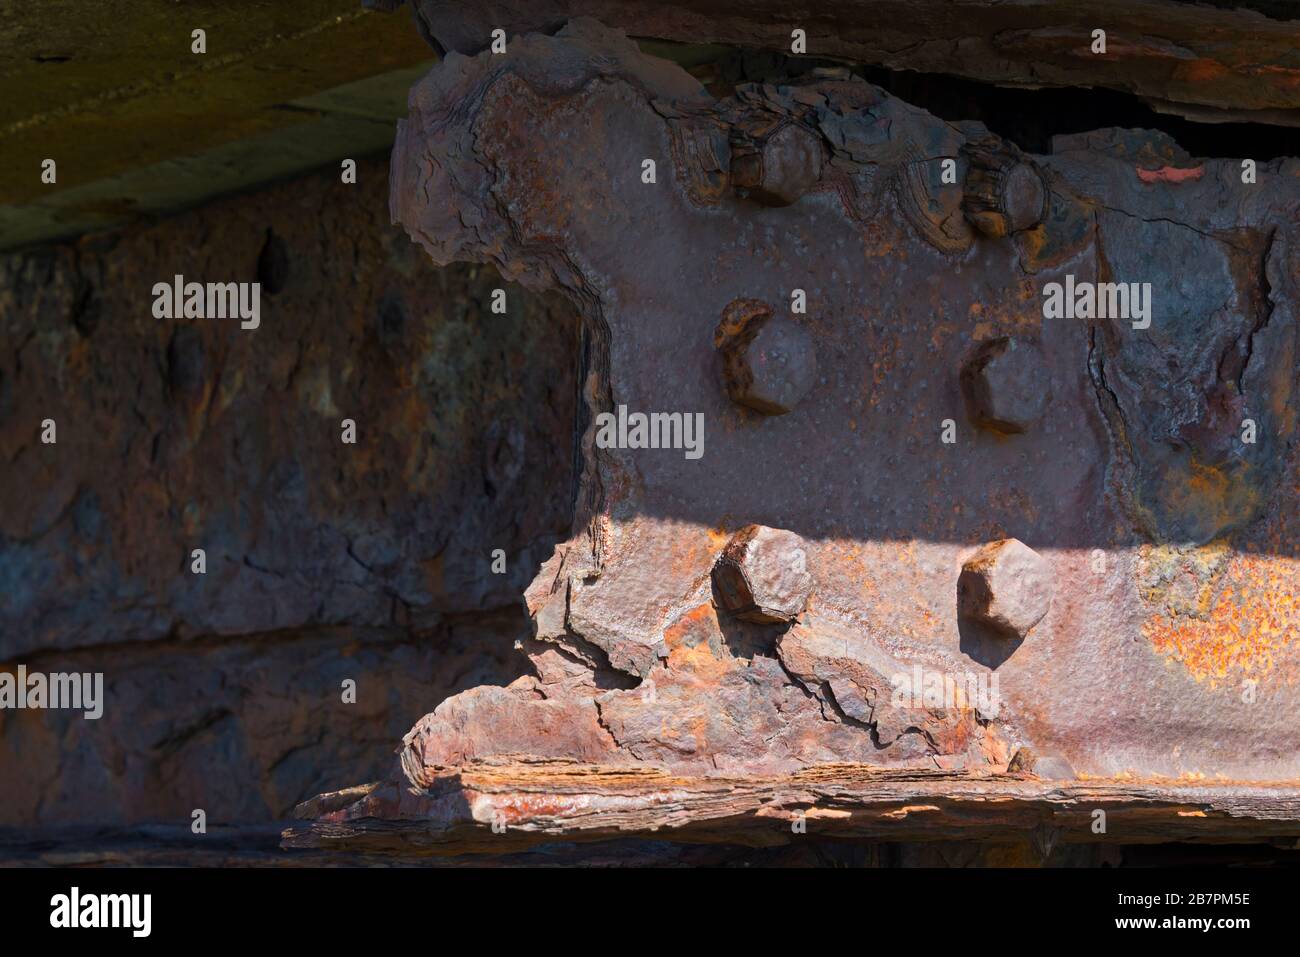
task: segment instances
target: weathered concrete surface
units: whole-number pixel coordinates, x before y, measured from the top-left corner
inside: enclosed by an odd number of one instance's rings
[[[1238,161],[1196,161],[1159,134],[1113,131],[1060,139],[1053,155],[1027,157],[1051,192],[1045,222],[998,237],[973,228],[962,184],[971,151],[1005,150],[978,124],[946,124],[841,71],[822,71],[793,84],[749,84],[718,101],[684,73],[591,20],[577,20],[553,36],[515,36],[506,55],[450,56],[415,89],[394,150],[392,212],[435,261],[486,260],[531,287],[561,290],[584,314],[589,344],[588,423],[601,411],[704,412],[706,453],[697,461],[672,448],[596,448],[594,424],[585,432],[583,489],[574,537],[548,560],[526,594],[537,638],[526,646],[538,675],[446,701],[407,735],[401,758],[412,801],[465,802],[474,796],[454,779],[468,763],[575,758],[611,771],[701,778],[795,774],[838,763],[995,776],[1026,743],[1086,776],[1280,781],[1300,779],[1300,626],[1296,439],[1298,162],[1276,160],[1243,185]],[[749,297],[788,311],[794,289],[807,293],[807,313],[787,316],[814,337],[819,383],[791,413],[766,417],[730,401],[712,336],[729,303]],[[801,536],[816,591],[796,627],[752,624],[726,614],[709,575],[732,533],[754,522]],[[957,585],[963,564],[985,543],[1014,536],[1043,556],[1057,585],[1050,609],[1027,640],[1008,641],[958,617]],[[1049,400],[1039,421],[1010,436],[970,419],[961,373],[984,342],[1013,335],[1040,349]],[[820,136],[825,169],[815,188],[788,206],[762,206],[733,188],[734,157],[767,131],[792,122]],[[1152,283],[1152,319],[1045,315],[1045,286],[1074,280]],[[932,675],[966,687],[931,700],[920,688]],[[1240,442],[1243,417],[1256,421],[1257,443]],[[944,183],[942,159],[956,158],[956,183]],[[546,788],[526,800],[545,818]],[[344,816],[388,815],[384,802]],[[644,159],[657,162],[657,179],[645,182]]]
[[[31,247],[172,214],[235,192],[310,173],[326,164],[388,153],[396,118],[404,113],[406,90],[436,59],[405,11],[391,16],[365,11],[357,0],[312,0],[291,4],[210,4],[199,8],[142,0],[83,5],[54,1],[40,4],[0,3],[0,151],[7,167],[0,181],[0,251]],[[207,53],[192,53],[192,30],[206,30]],[[42,165],[47,158],[57,162],[57,181],[45,182]]]
[[[723,43],[758,50],[791,53],[792,29],[805,30],[808,54],[897,69],[948,74],[1020,87],[1077,86],[1122,90],[1145,98],[1159,109],[1208,120],[1245,119],[1300,124],[1300,12],[1290,0],[1223,0],[1212,5],[1163,0],[1016,0],[1012,2],[932,0],[835,0],[802,8],[774,0],[667,0],[485,0],[471,4],[432,0],[413,0],[426,31],[443,49],[475,54],[487,47],[493,29],[502,28],[512,35],[556,30],[572,17],[591,16],[634,36],[694,43]],[[1093,30],[1107,30],[1107,54],[1092,53]]]
[[[403,114],[407,89],[428,70],[429,60],[422,65],[394,70],[277,104],[275,110],[296,120],[264,131],[236,131],[208,148],[191,152],[202,140],[178,141],[161,158],[82,183],[86,176],[98,172],[96,140],[83,140],[56,155],[60,179],[11,205],[0,205],[0,251],[30,247],[134,223],[149,222],[232,193],[307,174],[332,163],[337,169],[343,160],[386,155],[391,146],[395,119]],[[27,184],[39,181],[39,163],[11,179]],[[0,91],[12,89],[0,83]]]
[[[206,152],[230,143],[297,127],[299,137],[325,113],[346,113],[345,104],[316,99],[322,92],[429,61],[431,53],[406,14],[387,15],[363,10],[358,0],[304,0],[291,4],[213,4],[181,6],[149,0],[122,0],[93,4],[51,0],[38,4],[0,3],[0,146],[7,166],[0,182],[0,205],[25,203],[167,160]],[[42,184],[40,162],[47,157],[58,159],[58,184]],[[192,53],[192,31],[201,27],[207,32],[207,53]],[[370,104],[353,104],[355,114],[364,117]]]
[[[315,791],[384,773],[392,767],[394,741],[430,704],[453,691],[514,679],[527,665],[510,647],[529,633],[517,596],[571,522],[578,337],[573,311],[560,300],[532,296],[480,266],[433,270],[386,217],[387,163],[370,160],[346,186],[333,170],[147,226],[0,260],[0,668],[105,673],[104,717],[88,722],[77,712],[0,710],[0,825],[188,819],[191,808],[204,807],[213,822],[272,820]],[[236,320],[154,318],[152,286],[179,273],[191,281],[262,281],[261,327],[245,332]],[[190,551],[206,548],[207,575],[191,574]],[[357,422],[357,445],[341,444],[343,418]],[[508,290],[505,314],[488,309],[496,287]],[[57,444],[41,444],[41,421],[57,423]],[[356,705],[342,703],[343,680],[357,681]],[[491,574],[492,550],[505,552],[505,574]]]

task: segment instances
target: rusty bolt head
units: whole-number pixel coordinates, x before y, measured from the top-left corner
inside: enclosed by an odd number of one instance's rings
[[[958,584],[958,609],[962,618],[989,626],[1003,636],[1022,638],[1046,615],[1051,605],[1054,588],[1054,576],[1050,565],[1043,557],[1016,539],[1005,539],[984,545],[963,567]]]
[[[729,304],[715,333],[715,345],[722,355],[724,383],[731,400],[767,415],[782,415],[794,409],[815,384],[817,367],[815,347],[811,336],[804,328],[790,320],[774,316],[771,307],[759,300],[741,299]]]
[[[813,587],[813,579],[806,566],[807,559],[802,540],[794,532],[752,524],[734,534],[713,568],[713,581],[722,603],[726,609],[744,620],[762,623],[781,623],[794,621],[805,608]]]
[[[1005,174],[1002,185],[1001,208],[1007,220],[1008,231],[1013,233],[1035,226],[1044,218],[1048,194],[1041,177],[1031,165],[1024,163],[1017,163]]]
[[[1006,433],[1023,433],[1042,417],[1049,400],[1049,372],[1040,351],[1031,343],[1013,338],[1003,337],[982,344],[963,369],[962,384],[970,416],[978,424]]]
[[[733,185],[744,190],[748,196],[766,205],[775,206],[790,205],[815,186],[821,177],[823,157],[820,137],[800,124],[788,123],[781,126],[760,143],[747,145],[735,150],[732,155],[731,177]]]
[[[1016,160],[1003,151],[984,153],[977,148],[970,155],[971,166],[965,182],[964,205],[968,218],[984,234],[994,238],[999,238],[1036,226],[1047,217],[1049,192],[1040,174],[1031,163]]]

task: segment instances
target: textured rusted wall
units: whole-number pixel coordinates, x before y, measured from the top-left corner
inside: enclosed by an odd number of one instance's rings
[[[327,172],[147,226],[0,259],[0,661],[41,671],[104,671],[107,699],[98,722],[69,711],[0,711],[0,824],[168,820],[203,806],[213,821],[276,817],[310,793],[385,771],[400,732],[453,689],[511,678],[526,665],[509,648],[528,629],[517,598],[554,541],[570,528],[578,339],[571,308],[504,283],[489,267],[432,268],[387,217],[387,161],[363,161],[354,186]],[[154,319],[152,286],[179,273],[193,281],[262,281],[261,328],[244,332],[233,319]],[[189,553],[206,548],[207,575],[191,575]],[[489,312],[491,290],[508,289],[506,314]],[[341,444],[340,420],[357,421],[357,445]],[[357,704],[341,703],[341,681],[358,681]],[[57,422],[57,444],[40,443],[40,422]],[[507,574],[488,572],[495,548],[507,553]]]

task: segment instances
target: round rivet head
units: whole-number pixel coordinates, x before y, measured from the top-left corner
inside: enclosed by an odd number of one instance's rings
[[[1034,165],[992,137],[966,148],[968,168],[964,185],[963,208],[970,222],[984,234],[996,239],[1034,227],[1047,217],[1049,192],[1042,177]]]
[[[816,350],[811,334],[793,321],[773,315],[772,308],[758,299],[734,300],[724,311],[724,316],[715,333],[715,344],[721,354],[724,386],[733,401],[766,415],[781,415],[792,411],[814,387],[817,373]]]
[[[1026,431],[1042,417],[1050,399],[1050,373],[1041,352],[1032,342],[1011,337],[1000,337],[981,344],[964,366],[961,375],[962,388],[970,417],[976,424],[1004,433],[1021,433]]]
[[[792,204],[816,185],[822,176],[823,151],[820,137],[805,127],[787,122],[758,143],[742,143],[732,150],[731,179],[733,186],[744,191],[747,196],[765,205],[784,206]]]
[[[1044,217],[1047,191],[1040,176],[1033,167],[1025,163],[1017,163],[1001,177],[1001,187],[1000,210],[1007,219],[1008,231],[1013,233],[1036,226]]]

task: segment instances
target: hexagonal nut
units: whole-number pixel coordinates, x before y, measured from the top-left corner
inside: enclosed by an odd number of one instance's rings
[[[748,196],[765,205],[784,206],[792,204],[816,185],[822,176],[823,150],[820,136],[797,123],[785,123],[758,144],[735,150],[732,155],[731,179],[734,186],[744,190]]]
[[[817,372],[816,351],[812,336],[801,326],[787,319],[774,316],[771,308],[759,300],[741,299],[728,304],[715,334],[715,345],[721,354],[723,379],[729,397],[734,401],[767,415],[779,415],[791,412],[815,385]]]
[[[994,631],[1006,637],[1023,638],[1049,612],[1054,592],[1054,574],[1048,561],[1017,539],[1003,539],[984,546],[964,564],[958,583],[958,611],[962,618],[989,626]]]
[[[805,608],[814,586],[814,580],[807,568],[807,558],[802,539],[790,531],[752,524],[738,531],[728,543],[713,569],[713,580],[719,597],[725,609],[743,620],[762,623],[787,623],[795,620]]]
[[[1050,374],[1040,350],[1030,342],[1009,337],[1002,337],[984,342],[967,363],[961,374],[962,387],[971,419],[978,424],[1004,433],[1023,433],[1042,417],[1050,400]]]

